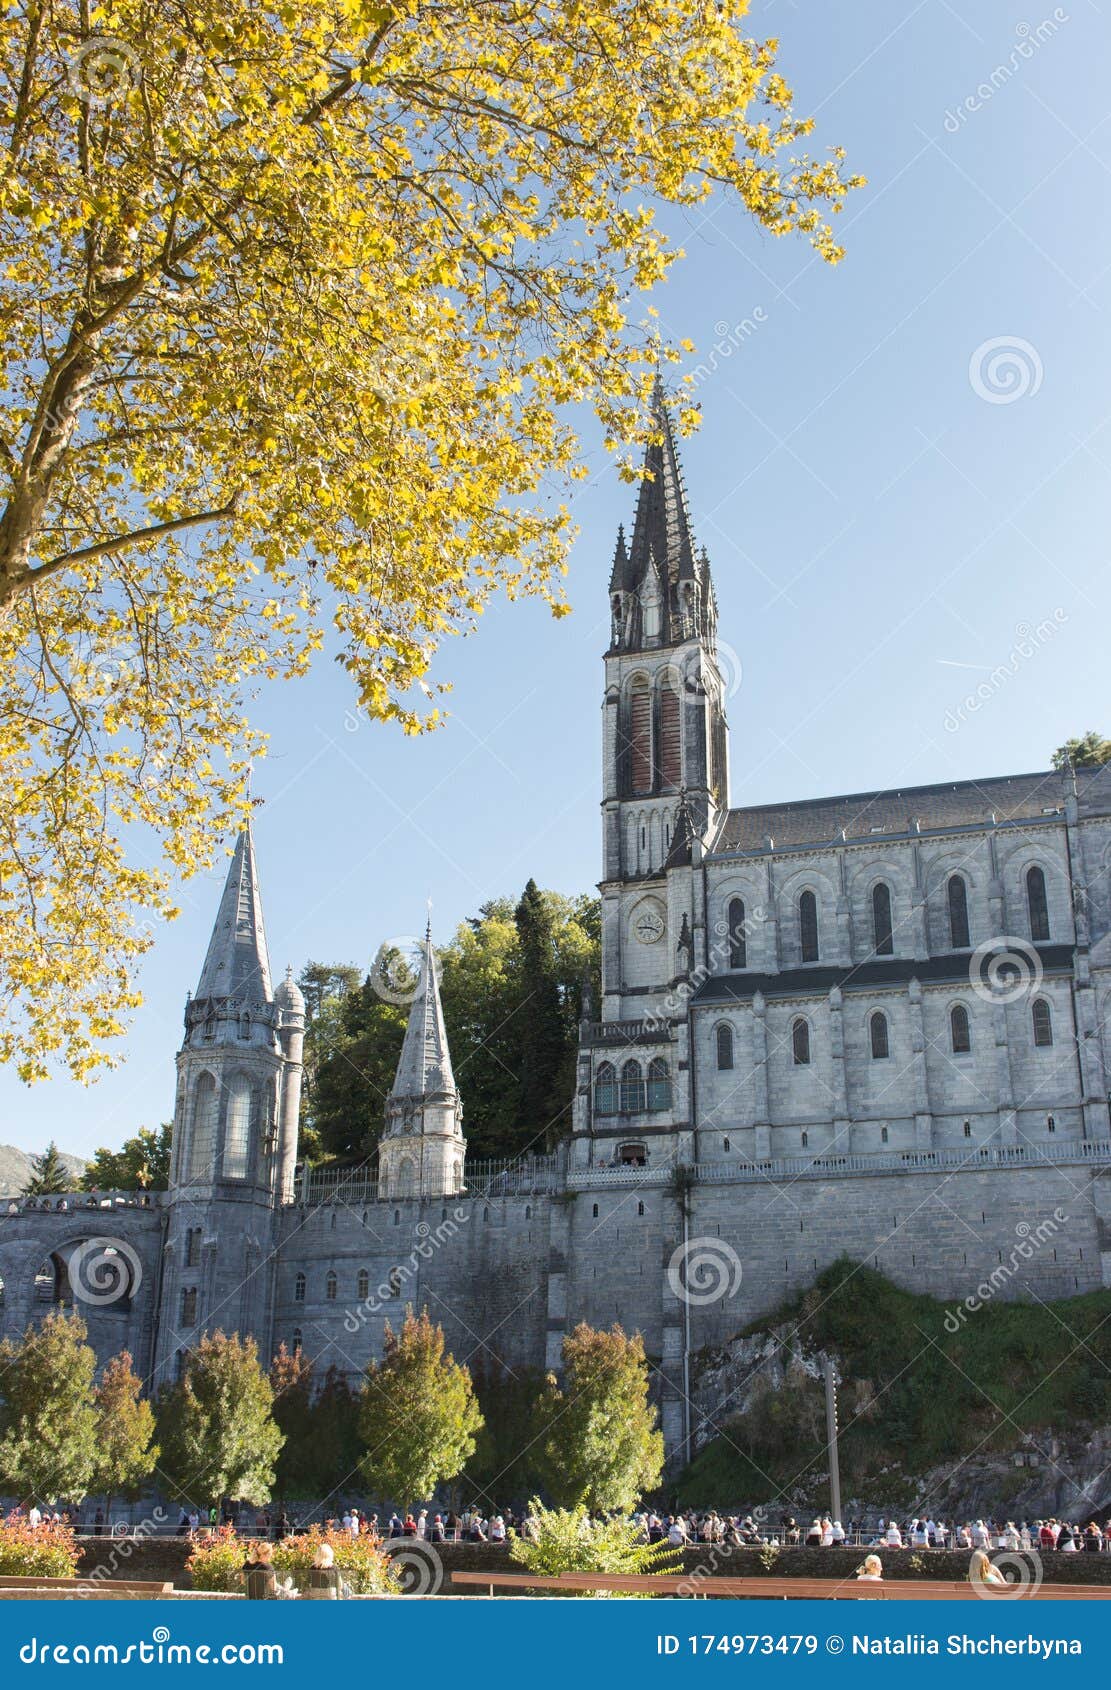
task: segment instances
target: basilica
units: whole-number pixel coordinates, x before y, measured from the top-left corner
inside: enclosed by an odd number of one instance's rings
[[[492,1367],[559,1367],[562,1336],[580,1320],[643,1332],[669,1452],[680,1459],[701,1434],[692,1406],[691,1372],[716,1344],[770,1312],[839,1256],[873,1265],[901,1284],[957,1301],[990,1278],[996,1295],[1050,1300],[1111,1284],[1110,992],[1111,988],[1111,769],[1031,773],[733,808],[729,788],[729,743],[711,561],[697,544],[668,407],[661,391],[631,528],[618,536],[609,577],[610,643],[602,661],[602,1000],[583,1006],[572,1131],[555,1153],[481,1171],[467,1166],[464,1103],[452,1071],[430,934],[375,1165],[339,1170],[306,1168],[297,1155],[305,1005],[291,974],[272,982],[255,842],[249,829],[238,839],[178,1053],[170,1190],[11,1200],[0,1206],[0,1334],[19,1330],[57,1301],[79,1305],[102,1358],[127,1346],[153,1386],[173,1378],[201,1332],[218,1328],[253,1335],[266,1358],[283,1342],[355,1376],[381,1348],[384,1326],[408,1304],[429,1308],[458,1356]],[[1033,1230],[1040,1241],[1006,1278],[998,1268]]]

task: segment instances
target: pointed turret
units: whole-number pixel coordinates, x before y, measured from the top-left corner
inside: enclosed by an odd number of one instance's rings
[[[233,998],[252,1003],[269,1003],[273,998],[252,832],[249,824],[239,835],[228,873],[196,994],[197,999]]]
[[[441,1001],[437,968],[429,923],[424,941],[419,990],[410,1010],[409,1020],[391,1094],[395,1098],[420,1098],[429,1094],[454,1093],[455,1089]]]
[[[453,1077],[440,992],[438,972],[429,923],[424,940],[419,987],[411,1006],[407,1028],[393,1084],[386,1106],[386,1129],[378,1148],[380,1192],[384,1197],[441,1197],[462,1190],[465,1147],[461,1124],[462,1108]]]

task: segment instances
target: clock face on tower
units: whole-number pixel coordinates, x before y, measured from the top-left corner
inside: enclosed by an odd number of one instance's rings
[[[646,944],[655,943],[663,936],[665,923],[659,912],[649,906],[634,917],[633,928],[635,935],[639,941]]]

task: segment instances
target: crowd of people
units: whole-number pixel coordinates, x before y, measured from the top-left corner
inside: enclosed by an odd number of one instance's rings
[[[713,1509],[701,1514],[690,1512],[666,1515],[651,1512],[635,1516],[648,1542],[666,1542],[673,1547],[718,1543],[735,1547],[764,1545],[817,1548],[858,1547],[917,1550],[1111,1552],[1111,1518],[1101,1526],[1093,1519],[1082,1525],[1053,1518],[1020,1523],[978,1519],[961,1524],[918,1515],[908,1521],[880,1516],[875,1525],[853,1519],[847,1527],[825,1514],[804,1525],[786,1514],[773,1529],[764,1517],[728,1515]]]

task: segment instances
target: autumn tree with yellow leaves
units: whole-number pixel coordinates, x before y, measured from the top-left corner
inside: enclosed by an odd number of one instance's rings
[[[771,43],[745,37],[745,0],[394,0],[284,0],[263,9],[245,0],[1,0],[0,223],[4,368],[0,446],[0,1056],[34,1079],[59,1062],[83,1077],[104,1060],[135,1002],[134,968],[154,929],[134,917],[171,914],[173,879],[211,863],[216,842],[246,813],[245,767],[260,745],[245,712],[261,680],[304,673],[331,622],[362,709],[416,732],[439,716],[426,673],[439,640],[470,627],[492,591],[542,594],[562,613],[559,578],[571,532],[550,488],[580,471],[580,449],[567,407],[590,401],[619,453],[645,438],[652,351],[627,300],[657,283],[677,256],[652,209],[730,192],[765,232],[803,231],[827,261],[840,256],[828,223],[851,185],[838,152],[810,161]]]

